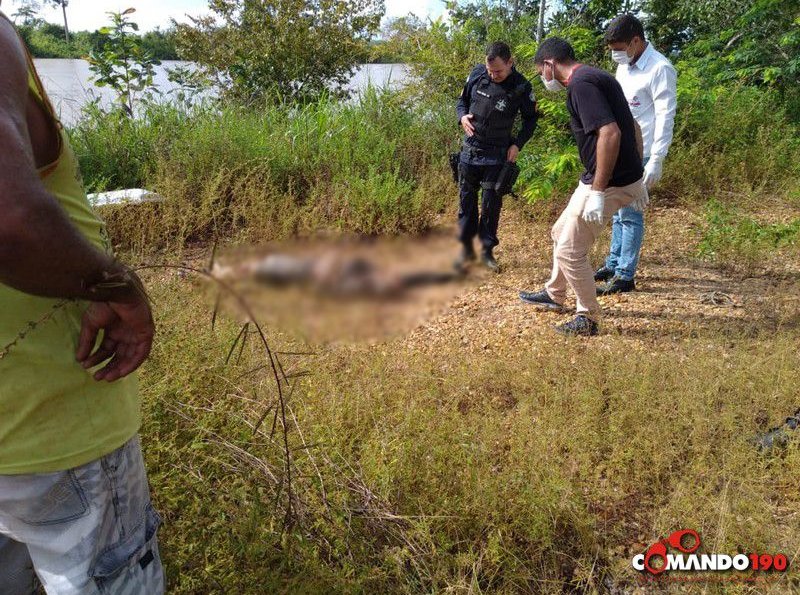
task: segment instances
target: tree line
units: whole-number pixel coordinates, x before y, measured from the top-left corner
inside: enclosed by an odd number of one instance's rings
[[[169,23],[169,29],[140,34],[132,22],[128,38],[146,60],[184,59],[198,63],[199,71],[228,98],[240,102],[313,100],[323,95],[343,95],[355,68],[366,61],[400,61],[410,64],[420,83],[417,87],[422,93],[456,97],[466,72],[480,59],[486,43],[502,38],[514,46],[522,68],[535,51],[537,40],[554,33],[569,39],[583,60],[610,67],[602,33],[611,18],[623,12],[634,13],[644,22],[649,40],[678,64],[686,86],[747,85],[776,91],[782,101],[798,114],[800,79],[800,0],[446,0],[447,18],[425,19],[412,15],[386,21],[384,0],[212,0],[208,16],[191,18],[187,24]],[[13,17],[35,57],[81,57],[103,53],[111,27],[92,32],[68,33],[66,0],[45,0],[62,6],[64,26],[46,23],[37,16],[43,2],[24,0]]]
[[[33,57],[38,58],[57,58],[76,59],[85,58],[93,52],[102,52],[107,41],[106,27],[95,31],[70,31],[67,10],[69,0],[22,0],[16,3],[16,10],[10,15]],[[138,43],[146,54],[157,60],[179,60],[176,44],[174,27],[169,27],[163,30],[159,28],[142,34],[133,33]],[[63,18],[63,24],[49,23],[40,17],[41,9],[48,5],[61,7]]]

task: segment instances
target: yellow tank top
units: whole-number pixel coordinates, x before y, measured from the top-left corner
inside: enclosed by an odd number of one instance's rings
[[[112,383],[98,382],[74,360],[82,316],[87,303],[45,298],[28,295],[0,283],[0,474],[37,473],[68,469],[101,457],[122,445],[138,431],[140,419],[137,383],[134,375]],[[41,181],[66,211],[73,224],[98,248],[110,252],[111,248],[102,222],[93,211],[85,193],[76,158],[28,55],[28,80],[30,93],[53,119],[59,133],[60,151],[55,162],[39,170]]]

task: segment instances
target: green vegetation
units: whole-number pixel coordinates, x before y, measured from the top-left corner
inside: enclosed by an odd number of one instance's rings
[[[116,237],[123,245],[179,248],[189,241],[219,237],[282,237],[326,229],[374,233],[420,232],[428,227],[436,214],[444,209],[451,190],[442,150],[452,139],[453,128],[449,110],[425,109],[391,93],[370,89],[357,101],[343,104],[329,98],[302,106],[268,104],[262,109],[199,107],[186,112],[176,107],[152,104],[140,118],[132,119],[118,112],[107,113],[97,110],[70,132],[88,188],[92,191],[123,187],[150,187],[168,199],[165,203],[133,212],[124,208],[104,213]],[[140,217],[150,219],[145,226]]]
[[[137,119],[96,110],[70,131],[90,191],[146,186],[163,194],[169,201],[153,209],[153,224],[142,227],[136,212],[124,209],[106,214],[122,245],[174,247],[215,233],[221,237],[284,237],[328,228],[374,234],[425,230],[451,202],[454,189],[447,179],[446,153],[458,137],[449,103],[424,103],[403,93],[373,90],[347,105],[330,98],[304,105],[266,104],[262,110],[208,105],[187,109],[153,104]],[[716,197],[729,207],[756,211],[766,205],[780,214],[797,205],[800,170],[800,132],[785,110],[775,107],[776,92],[748,87],[693,89],[691,74],[681,76],[681,106],[676,123],[676,135],[662,182],[655,193],[655,203],[703,209],[707,200]],[[561,123],[563,104],[552,100],[541,102],[545,114],[538,131],[520,159],[523,169],[519,188],[532,214],[546,216],[573,186],[580,166],[567,130]],[[718,254],[718,250],[705,250],[704,255]]]
[[[685,526],[698,530],[712,551],[794,551],[799,544],[794,513],[800,498],[795,478],[800,467],[800,450],[795,443],[782,458],[757,457],[750,440],[767,418],[771,424],[796,407],[795,372],[800,363],[791,321],[751,318],[744,329],[700,329],[700,339],[684,335],[669,344],[610,341],[591,345],[535,336],[531,345],[477,353],[445,340],[425,351],[396,342],[374,347],[329,346],[307,356],[281,356],[288,375],[307,372],[288,397],[287,438],[292,455],[292,525],[283,531],[288,499],[282,423],[272,376],[262,368],[266,357],[252,329],[241,357],[224,364],[240,328],[231,322],[210,326],[211,299],[204,298],[197,283],[158,275],[150,280],[159,317],[159,340],[142,380],[147,414],[144,442],[158,506],[167,513],[162,542],[173,593],[522,593],[605,592],[602,579],[611,572],[612,584],[636,586],[629,559],[658,537]],[[268,336],[284,351],[307,351],[273,330]],[[782,579],[771,592],[792,593],[790,580]],[[730,585],[730,593],[750,593],[744,586]],[[711,583],[710,594],[725,589]],[[509,339],[497,328],[497,341]],[[542,224],[532,233],[547,233]]]
[[[113,24],[98,31],[103,41],[101,50],[93,50],[88,57],[93,84],[99,87],[109,87],[116,92],[118,105],[129,116],[134,116],[134,103],[138,98],[151,99],[155,89],[153,83],[155,68],[159,63],[147,50],[142,42],[134,36],[139,26],[130,20],[130,15],[136,11],[131,8],[121,13],[110,13]]]
[[[178,25],[176,34],[178,46],[182,56],[199,64],[217,84],[218,89],[228,98],[245,103],[272,99],[308,101],[332,93],[341,95],[356,66],[368,59],[370,38],[377,31],[384,8],[381,0],[326,0],[321,2],[304,0],[268,0],[260,2],[250,2],[243,0],[217,0],[209,3],[210,16],[194,19],[192,25]]]
[[[38,21],[32,24],[17,25],[17,28],[34,58],[49,58],[84,59],[92,52],[103,51],[105,39],[99,31],[91,32],[85,31],[71,32],[69,43],[65,41],[65,34],[63,26]],[[142,48],[156,60],[179,60],[174,41],[174,33],[171,29],[163,31],[157,29],[136,36],[141,42]]]
[[[703,237],[698,247],[699,255],[705,258],[710,258],[730,265],[734,264],[743,267],[752,266],[761,258],[774,254],[777,249],[797,245],[800,238],[800,218],[795,218],[787,222],[773,223],[762,223],[712,199],[707,205],[705,214],[706,226]]]
[[[98,53],[103,51],[108,39],[107,33],[102,30],[92,32],[84,31],[73,32],[68,29],[67,12],[68,0],[15,0],[15,13],[10,13],[20,34],[34,58],[53,58],[82,59],[87,57],[91,52]],[[174,30],[170,29],[163,31],[157,28],[140,36],[134,35],[143,52],[158,60],[178,60],[174,40]],[[64,18],[64,25],[51,24],[38,17],[44,4],[61,8]],[[112,18],[120,13],[109,12]],[[134,9],[130,9],[122,14],[130,14]]]

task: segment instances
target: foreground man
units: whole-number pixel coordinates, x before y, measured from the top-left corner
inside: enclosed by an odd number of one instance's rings
[[[571,126],[585,170],[567,206],[551,230],[554,247],[552,276],[541,292],[520,292],[520,299],[543,309],[562,311],[568,284],[576,294],[577,316],[571,321],[556,328],[563,334],[589,336],[597,334],[600,311],[589,255],[590,249],[602,229],[603,223],[622,207],[632,205],[641,211],[647,203],[647,193],[642,180],[643,168],[636,141],[635,123],[619,83],[607,72],[577,63],[573,48],[565,40],[554,37],[542,41],[533,59],[548,91],[567,89],[566,105],[571,117]]]
[[[82,186],[76,160],[26,52],[9,21],[0,13],[0,228],[0,594],[26,595],[36,590],[37,575],[48,594],[68,595],[108,593],[150,595],[164,593],[163,576],[156,538],[159,517],[152,508],[137,433],[140,420],[136,378],[132,373],[149,355],[154,331],[151,311],[137,275],[113,260],[103,224],[91,209]]]
[[[499,266],[493,254],[493,248],[499,244],[497,233],[503,198],[494,188],[505,161],[516,162],[519,152],[531,137],[536,127],[537,119],[535,99],[530,82],[515,69],[509,46],[501,41],[490,45],[487,51],[485,64],[476,66],[469,75],[456,107],[458,117],[465,134],[459,164],[460,205],[458,214],[459,238],[463,248],[455,266],[460,269],[476,258],[472,240],[478,235],[482,246],[481,260],[490,270],[499,271]],[[513,136],[514,125],[518,111],[523,119],[519,134]],[[482,188],[482,204],[479,218],[478,212],[478,192]]]
[[[677,105],[676,72],[669,60],[657,51],[646,41],[642,24],[634,15],[625,14],[613,19],[606,32],[605,40],[612,54],[612,58],[617,64],[616,79],[620,83],[633,115],[642,132],[644,161],[644,182],[649,191],[661,179],[663,164],[672,140],[674,119]],[[644,235],[644,213],[625,206],[613,216],[610,252],[603,266],[595,272],[595,281],[608,281],[597,289],[599,296],[635,290],[635,276]]]

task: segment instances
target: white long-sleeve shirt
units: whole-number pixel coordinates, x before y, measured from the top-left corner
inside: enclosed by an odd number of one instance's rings
[[[676,70],[666,57],[653,48],[652,44],[648,43],[647,47],[637,61],[631,65],[619,65],[616,72],[616,77],[622,88],[631,110],[633,116],[641,128],[643,140],[643,152],[645,158],[658,158],[662,161],[666,156],[672,141],[674,120],[677,102],[676,84],[677,80]]]

